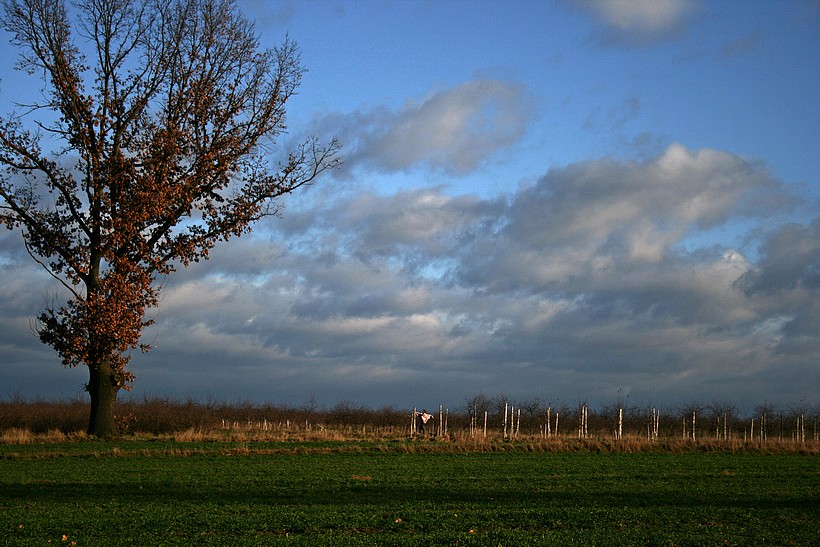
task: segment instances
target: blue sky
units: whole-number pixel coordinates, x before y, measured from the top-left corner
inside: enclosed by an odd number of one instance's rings
[[[344,399],[370,405],[458,406],[475,393],[606,404],[625,394],[634,404],[727,401],[739,405],[816,403],[820,385],[820,152],[820,3],[813,0],[779,2],[579,0],[525,2],[341,1],[284,2],[241,0],[238,5],[255,21],[263,44],[272,47],[288,35],[300,44],[306,72],[301,92],[290,105],[286,147],[311,134],[343,141],[344,167],[286,201],[283,217],[263,221],[252,235],[217,248],[210,261],[182,271],[166,281],[163,300],[145,337],[156,349],[132,359],[137,382],[131,396],[167,396],[300,403],[311,398],[329,406]],[[71,397],[81,395],[85,371],[62,371],[55,356],[31,335],[30,320],[59,287],[27,257],[17,234],[0,233],[0,361],[0,396]],[[16,55],[3,36],[0,113],[36,88],[36,82],[8,69]]]

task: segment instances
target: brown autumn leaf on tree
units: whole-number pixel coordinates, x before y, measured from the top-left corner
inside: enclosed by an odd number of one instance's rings
[[[7,228],[21,231],[27,252],[70,292],[68,301],[46,307],[38,319],[39,339],[55,349],[65,367],[88,366],[91,407],[88,433],[107,437],[114,433],[113,407],[119,389],[127,389],[134,378],[127,368],[132,350],[149,348],[139,342],[142,330],[152,322],[145,312],[158,304],[160,289],[157,279],[207,257],[214,244],[249,233],[257,220],[279,212],[278,198],[312,182],[322,172],[339,164],[337,140],[324,144],[311,137],[278,162],[271,159],[278,138],[285,132],[285,105],[299,88],[303,71],[297,45],[288,39],[275,49],[261,49],[253,23],[243,16],[233,0],[81,0],[68,6],[65,0],[4,0],[1,23],[21,55],[15,67],[43,80],[43,97],[0,118],[0,220]]]

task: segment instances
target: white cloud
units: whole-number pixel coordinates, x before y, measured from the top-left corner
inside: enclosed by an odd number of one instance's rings
[[[348,168],[363,164],[384,171],[406,171],[422,166],[455,175],[462,175],[473,171],[498,151],[513,145],[522,138],[532,115],[530,101],[521,85],[497,80],[474,80],[446,90],[436,92],[421,100],[409,101],[395,112],[382,108],[350,114],[329,115],[318,122],[325,133],[338,134],[346,145],[345,160]]]
[[[643,163],[618,161],[608,158],[553,169],[535,185],[519,192],[511,206],[501,245],[486,243],[479,254],[482,259],[462,264],[464,280],[500,290],[517,287],[541,290],[550,287],[564,290],[597,279],[619,278],[634,269],[661,265],[674,256],[674,247],[685,238],[701,230],[714,227],[740,215],[755,215],[764,210],[761,201],[766,193],[778,195],[777,186],[762,167],[728,153],[706,149],[693,151],[675,143],[659,155]]]
[[[605,44],[638,45],[663,41],[676,37],[684,31],[687,23],[698,10],[700,3],[696,0],[567,0],[570,4],[591,15],[602,27],[596,39]]]

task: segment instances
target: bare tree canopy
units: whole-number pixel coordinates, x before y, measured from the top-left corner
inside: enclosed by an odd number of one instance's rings
[[[233,0],[82,0],[67,6],[65,0],[3,0],[2,24],[21,54],[16,68],[43,79],[44,95],[0,119],[0,164],[6,168],[0,179],[0,220],[10,229],[21,228],[27,252],[71,292],[68,302],[47,307],[39,317],[39,337],[56,350],[65,366],[87,365],[90,372],[89,390],[92,406],[89,433],[106,436],[113,432],[113,405],[117,391],[134,380],[126,369],[131,351],[139,347],[142,329],[151,323],[145,311],[158,303],[159,289],[156,278],[174,272],[174,267],[205,259],[215,243],[248,233],[255,221],[278,212],[277,198],[313,181],[320,173],[339,164],[337,141],[323,145],[311,137],[278,162],[271,159],[277,139],[285,130],[285,104],[298,90],[303,72],[297,44],[287,39],[278,48],[262,50],[253,23],[242,16]]]

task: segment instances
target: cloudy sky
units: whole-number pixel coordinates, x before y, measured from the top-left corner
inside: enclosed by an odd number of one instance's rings
[[[300,404],[311,399],[328,406],[346,400],[371,406],[458,406],[475,393],[606,405],[625,395],[633,404],[728,401],[741,407],[767,402],[785,406],[817,401],[820,379],[820,4],[816,0],[758,1],[639,0],[439,1],[336,1],[286,2],[242,0],[240,6],[256,23],[265,45],[276,45],[288,34],[300,44],[307,75],[290,109],[288,145],[311,134],[343,141],[345,166],[286,201],[283,216],[260,222],[254,234],[219,247],[209,260],[164,280],[163,300],[143,338],[155,349],[133,357],[136,385],[130,397],[153,396]],[[31,334],[31,319],[59,292],[57,284],[26,255],[18,233],[0,232],[0,397],[81,397],[85,370],[62,370],[54,353]],[[15,54],[3,35],[0,110],[7,113],[15,96],[37,84],[7,70]]]

